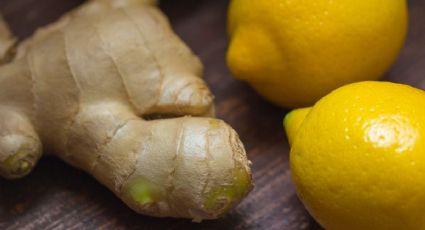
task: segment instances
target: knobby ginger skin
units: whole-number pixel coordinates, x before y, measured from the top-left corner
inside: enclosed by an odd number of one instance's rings
[[[91,174],[137,212],[153,216],[190,218],[196,221],[217,218],[240,202],[252,188],[250,171],[244,148],[235,131],[223,121],[212,118],[200,117],[212,114],[213,108],[212,95],[202,79],[202,64],[172,31],[168,22],[153,1],[131,0],[93,0],[66,15],[57,22],[36,32],[34,36],[20,45],[13,61],[0,68],[0,175],[10,179],[23,177],[31,171],[44,151],[55,154],[66,162]],[[181,116],[180,118],[148,120],[142,118],[153,114]]]

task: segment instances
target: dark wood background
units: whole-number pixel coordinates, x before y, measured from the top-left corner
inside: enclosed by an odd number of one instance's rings
[[[201,58],[205,65],[205,76],[216,97],[218,116],[231,124],[239,133],[251,160],[256,187],[246,200],[227,216],[221,219],[194,224],[187,220],[151,218],[137,214],[128,208],[110,192],[89,176],[53,158],[46,158],[42,160],[35,171],[27,178],[17,181],[7,181],[0,178],[0,229],[191,229],[321,229],[308,214],[296,196],[291,180],[288,164],[288,156],[289,148],[281,125],[283,116],[288,111],[273,106],[262,99],[245,84],[234,80],[227,69],[224,59],[227,42],[225,27],[228,0],[164,0],[161,4],[162,9],[168,14],[177,32]],[[388,80],[410,84],[425,89],[425,1],[421,0],[410,0],[410,30],[407,43],[400,56],[399,60],[384,78]],[[66,11],[80,4],[83,0],[0,0],[0,9],[16,34],[21,38],[27,37],[38,27],[53,21]]]

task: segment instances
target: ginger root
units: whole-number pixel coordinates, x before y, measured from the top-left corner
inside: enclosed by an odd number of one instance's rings
[[[111,190],[130,207],[140,213],[153,216],[190,218],[196,221],[217,218],[233,207],[245,197],[252,187],[249,165],[244,148],[235,131],[221,120],[205,117],[213,113],[213,97],[202,79],[202,64],[173,32],[167,20],[152,0],[92,0],[64,16],[57,22],[36,32],[34,36],[21,44],[13,61],[0,67],[0,175],[10,179],[24,177],[33,169],[42,154],[42,145],[45,152],[54,154],[70,164],[87,172]],[[165,117],[170,116],[178,118],[146,120],[146,117]]]

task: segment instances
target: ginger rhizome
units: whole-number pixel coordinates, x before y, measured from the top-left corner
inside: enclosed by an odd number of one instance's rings
[[[208,117],[213,114],[213,98],[202,77],[202,64],[173,32],[167,20],[152,0],[92,0],[64,16],[57,22],[36,32],[34,36],[21,44],[14,59],[0,68],[0,175],[6,178],[19,178],[29,173],[44,152],[54,154],[68,163],[89,173],[106,186],[135,211],[152,216],[192,218],[196,221],[217,218],[240,202],[252,188],[250,168],[244,148],[235,131],[223,121]],[[158,119],[171,116],[176,118]]]

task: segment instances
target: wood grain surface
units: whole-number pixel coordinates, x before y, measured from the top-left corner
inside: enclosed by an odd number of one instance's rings
[[[46,158],[41,161],[37,168],[30,176],[18,181],[7,181],[0,178],[0,229],[289,229],[320,229],[303,207],[296,195],[291,180],[288,159],[289,148],[281,125],[283,116],[287,111],[273,106],[262,99],[247,85],[233,79],[225,64],[224,57],[227,44],[225,25],[228,0],[164,0],[161,4],[162,9],[167,13],[177,32],[200,57],[205,65],[205,77],[216,97],[218,116],[232,125],[239,133],[246,147],[250,159],[253,163],[254,180],[256,187],[246,200],[233,211],[222,219],[195,224],[187,220],[151,218],[137,214],[128,208],[110,192],[86,174],[69,166],[54,158]],[[410,84],[425,89],[425,1],[421,0],[410,0],[410,30],[407,43],[400,56],[399,60],[384,78],[388,80]],[[83,0],[0,0],[0,9],[16,34],[21,38],[27,37],[37,28],[55,20],[66,11],[80,4]]]

